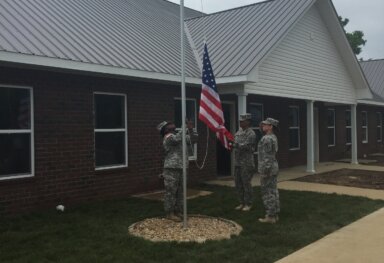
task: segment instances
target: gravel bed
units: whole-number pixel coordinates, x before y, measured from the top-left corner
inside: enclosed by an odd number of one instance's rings
[[[177,222],[164,218],[151,218],[135,223],[129,227],[129,234],[155,242],[168,242],[172,241],[181,242],[192,242],[203,243],[208,240],[218,240],[229,239],[234,235],[239,235],[242,230],[242,227],[233,221],[224,219],[200,215],[189,215],[187,223],[188,227],[184,229],[183,226],[183,222]]]

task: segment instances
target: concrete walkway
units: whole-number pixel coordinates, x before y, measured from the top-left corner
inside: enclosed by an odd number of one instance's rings
[[[362,165],[359,164],[355,165],[346,163],[330,162],[322,163],[317,164],[315,168],[317,173],[321,173],[328,172],[341,169],[350,169],[363,170],[376,171],[380,171],[384,172],[384,167],[380,166]],[[281,169],[278,178],[278,182],[288,181],[302,177],[313,173],[306,172],[306,166],[296,166],[296,167]],[[230,186],[234,187],[234,181],[232,176],[227,177],[223,177],[215,180],[208,181],[205,183],[209,184],[226,186]],[[260,186],[260,180],[258,176],[254,176],[252,179],[252,186]]]
[[[278,263],[364,263],[384,263],[384,208],[375,212],[345,227],[338,230],[276,262]],[[306,172],[303,166],[286,169],[282,169],[279,174],[278,183],[278,188],[282,189],[300,191],[311,191],[325,193],[333,193],[357,196],[362,196],[367,198],[384,200],[384,191],[332,185],[291,181],[290,180],[302,177],[311,174]],[[344,163],[321,163],[316,166],[316,173],[322,173],[340,169],[354,169],[361,170],[380,171],[384,172],[384,167],[379,166],[359,165],[355,165]],[[234,186],[234,181],[232,177],[228,177],[208,182],[210,184],[215,184],[229,186]],[[259,177],[257,176],[252,179],[252,186],[259,186]]]
[[[384,208],[383,208],[345,227],[338,230],[278,261],[275,263],[362,263],[384,263]]]

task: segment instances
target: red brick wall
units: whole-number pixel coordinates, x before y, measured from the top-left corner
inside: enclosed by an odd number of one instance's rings
[[[24,212],[44,207],[52,208],[59,203],[70,204],[85,202],[90,200],[111,198],[127,196],[134,193],[149,191],[163,188],[162,183],[157,176],[162,170],[163,155],[162,140],[156,129],[157,124],[164,120],[172,120],[174,115],[174,97],[180,97],[180,89],[178,85],[173,85],[138,82],[91,76],[84,76],[35,70],[26,70],[7,68],[1,68],[0,83],[6,85],[20,85],[33,87],[34,106],[35,162],[35,176],[31,178],[6,180],[0,181],[0,213]],[[127,95],[128,151],[128,167],[108,170],[95,171],[94,164],[93,93],[97,91],[116,93],[123,93]],[[189,173],[189,183],[194,183],[204,178],[215,177],[216,161],[213,135],[211,135],[209,159],[204,170],[199,171],[192,162]],[[204,154],[206,141],[206,129],[199,123],[198,130],[200,137],[198,151],[199,163]],[[196,88],[188,88],[187,97],[199,97],[201,91]]]
[[[306,164],[306,105],[304,101],[272,97],[267,96],[247,95],[248,103],[258,103],[263,104],[264,114],[264,118],[271,117],[279,120],[279,130],[276,134],[278,139],[279,149],[277,156],[280,168],[283,168]],[[288,110],[289,106],[299,106],[300,122],[300,150],[289,150],[289,136]]]

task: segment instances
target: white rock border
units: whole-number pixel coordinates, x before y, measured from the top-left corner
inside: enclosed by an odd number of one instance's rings
[[[202,215],[188,215],[187,228],[183,229],[183,222],[177,222],[164,218],[158,217],[145,219],[129,226],[128,231],[132,236],[140,237],[153,242],[176,242],[180,243],[185,242],[192,242],[203,243],[208,240],[220,240],[229,239],[233,236],[237,236],[241,233],[242,229],[240,225],[233,221],[226,219]]]

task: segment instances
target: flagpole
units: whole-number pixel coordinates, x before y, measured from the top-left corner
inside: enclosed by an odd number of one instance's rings
[[[184,48],[185,46],[184,41],[185,43],[184,36],[184,0],[180,0],[180,17],[181,39],[181,91],[182,111],[181,109],[182,115],[182,144],[183,166],[183,227],[187,229],[187,175],[186,164],[187,160],[186,149],[186,102],[185,79],[185,52]]]

